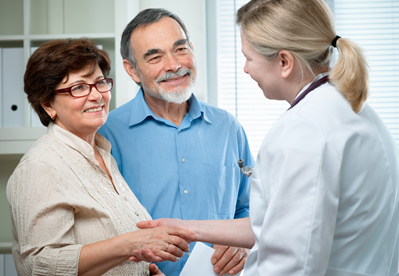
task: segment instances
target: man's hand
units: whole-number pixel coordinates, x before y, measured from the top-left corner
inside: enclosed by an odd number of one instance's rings
[[[220,275],[224,275],[227,273],[234,275],[240,272],[244,267],[245,262],[248,256],[250,250],[243,248],[231,247],[219,245],[213,245],[215,252],[212,257],[212,263],[214,266],[214,271]]]
[[[153,276],[164,276],[166,275],[162,273],[155,264],[150,264],[149,268],[150,272],[150,275]]]

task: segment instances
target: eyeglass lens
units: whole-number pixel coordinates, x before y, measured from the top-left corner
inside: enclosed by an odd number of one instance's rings
[[[91,90],[91,86],[94,86],[97,90],[97,91],[101,93],[110,91],[112,88],[112,81],[107,79],[104,79],[92,85],[88,84],[78,84],[71,87],[71,91],[72,95],[77,97],[84,96],[90,94]]]

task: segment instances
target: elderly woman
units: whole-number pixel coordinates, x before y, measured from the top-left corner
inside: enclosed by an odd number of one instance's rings
[[[110,70],[110,61],[106,52],[99,49],[95,43],[87,39],[48,41],[40,46],[29,59],[24,77],[25,91],[32,106],[39,116],[42,123],[48,128],[47,133],[40,137],[23,157],[8,181],[7,191],[12,221],[13,243],[12,251],[17,270],[20,275],[149,275],[149,263],[129,261],[138,249],[147,249],[165,260],[175,261],[189,249],[186,240],[192,239],[191,232],[170,227],[157,230],[137,230],[136,222],[151,219],[146,210],[138,201],[120,174],[113,158],[110,154],[110,143],[96,132],[107,120],[113,80],[107,77]],[[162,275],[154,264],[150,268],[153,275]]]
[[[267,99],[287,101],[291,106],[279,119],[266,135],[259,152],[252,177],[250,199],[250,219],[226,221],[179,221],[163,220],[151,222],[139,222],[138,227],[169,225],[185,227],[193,231],[200,241],[251,248],[243,275],[304,276],[368,276],[373,275],[396,276],[398,272],[399,228],[399,161],[398,148],[392,136],[376,112],[365,102],[368,94],[368,74],[366,61],[359,47],[348,39],[336,35],[330,10],[324,0],[252,0],[238,10],[237,22],[241,27],[242,52],[246,58],[244,69],[259,86]],[[330,69],[333,47],[338,49],[339,55],[336,65]]]

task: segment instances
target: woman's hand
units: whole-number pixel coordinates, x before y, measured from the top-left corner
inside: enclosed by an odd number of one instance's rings
[[[188,243],[195,239],[195,235],[191,232],[187,230],[179,228],[162,226],[156,228],[139,230],[122,235],[123,237],[123,243],[128,246],[129,254],[129,260],[137,262],[141,261],[154,262],[170,261],[174,262],[184,255],[184,252],[189,252],[189,247]]]

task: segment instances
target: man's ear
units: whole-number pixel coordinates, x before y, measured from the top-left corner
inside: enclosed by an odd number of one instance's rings
[[[295,64],[295,59],[293,55],[289,52],[284,50],[281,51],[280,51],[278,55],[281,74],[281,76],[284,78],[288,78],[291,74],[294,68]]]
[[[53,108],[51,104],[47,104],[41,103],[41,105],[46,112],[51,118],[55,118],[56,117],[56,113],[57,113],[55,109]]]
[[[126,59],[123,60],[123,65],[125,70],[130,77],[137,83],[139,83],[141,82],[138,73],[131,63]]]

